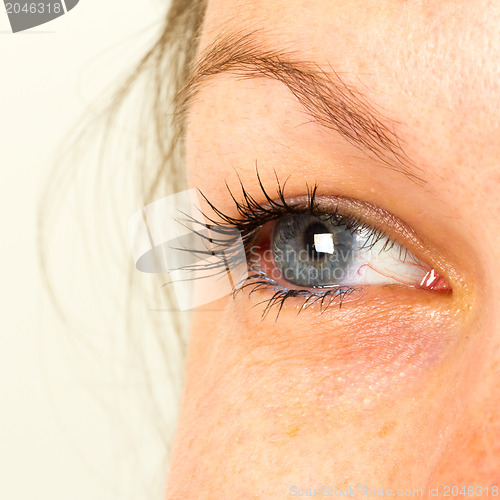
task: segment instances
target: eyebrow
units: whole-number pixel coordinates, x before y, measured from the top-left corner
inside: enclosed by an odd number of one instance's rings
[[[220,34],[215,40],[202,51],[189,73],[185,84],[175,97],[175,120],[180,120],[187,115],[190,107],[202,88],[217,74],[228,73],[239,79],[248,79],[264,77],[275,79],[284,84],[302,105],[313,120],[326,129],[333,130],[346,139],[349,143],[369,156],[377,159],[387,168],[401,172],[417,182],[425,182],[417,173],[418,169],[404,151],[403,142],[395,132],[396,121],[388,119],[375,109],[374,104],[356,88],[347,84],[330,65],[328,73],[316,63],[294,57],[293,51],[267,49],[256,36],[261,30],[255,30],[251,32],[229,32]]]

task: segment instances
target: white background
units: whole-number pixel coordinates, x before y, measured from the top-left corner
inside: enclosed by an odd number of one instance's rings
[[[46,297],[39,275],[35,243],[37,203],[41,185],[50,174],[58,145],[82,114],[93,113],[91,103],[101,88],[112,82],[130,68],[151,43],[160,26],[165,7],[163,0],[82,0],[73,10],[56,20],[23,33],[12,34],[3,5],[0,9],[0,59],[1,63],[0,98],[0,226],[2,230],[0,253],[2,266],[0,290],[0,499],[12,500],[147,499],[161,497],[163,447],[147,432],[149,415],[141,413],[143,396],[117,386],[110,375],[110,364],[97,356],[79,354],[71,330],[59,322]],[[123,424],[117,416],[117,406],[108,403],[110,394],[120,396],[120,390],[127,391],[123,411],[128,412]],[[82,308],[87,296],[74,286],[69,301]],[[70,223],[67,232],[69,240],[76,229]],[[103,350],[108,340],[103,336]],[[128,214],[123,214],[125,225]]]

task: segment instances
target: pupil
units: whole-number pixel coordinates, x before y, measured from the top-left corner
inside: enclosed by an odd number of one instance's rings
[[[323,252],[319,252],[316,250],[314,236],[317,234],[321,234],[330,233],[330,231],[326,228],[324,224],[316,222],[308,226],[304,233],[304,244],[310,258],[315,261],[322,260],[329,256],[329,254]]]

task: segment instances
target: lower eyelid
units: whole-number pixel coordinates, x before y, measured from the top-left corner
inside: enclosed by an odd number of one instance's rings
[[[394,287],[384,287],[375,294],[367,289],[367,295],[372,301],[374,307],[364,308],[366,296],[358,301],[355,297],[346,301],[346,306],[339,309],[330,308],[321,313],[284,315],[278,328],[274,326],[274,315],[261,322],[260,318],[255,316],[250,308],[236,305],[235,313],[238,320],[247,326],[240,339],[245,346],[245,350],[255,353],[261,351],[266,360],[266,377],[274,368],[284,379],[310,385],[307,391],[318,405],[336,405],[340,400],[357,402],[361,394],[372,394],[375,398],[393,395],[396,390],[409,390],[409,385],[439,364],[450,355],[460,342],[454,315],[446,296],[435,292],[401,290],[399,300],[394,302],[395,292]],[[291,300],[292,311],[301,309],[298,301]],[[430,304],[428,294],[437,294]],[[371,390],[359,393],[362,385]],[[257,353],[253,358],[260,359]]]

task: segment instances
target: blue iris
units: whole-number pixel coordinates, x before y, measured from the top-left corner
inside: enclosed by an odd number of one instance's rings
[[[292,214],[281,219],[275,224],[272,240],[272,250],[277,270],[282,278],[289,282],[298,286],[311,287],[331,286],[341,284],[352,270],[352,265],[354,261],[358,235],[334,217],[305,214]]]

